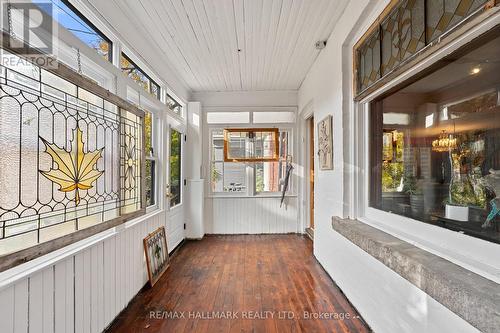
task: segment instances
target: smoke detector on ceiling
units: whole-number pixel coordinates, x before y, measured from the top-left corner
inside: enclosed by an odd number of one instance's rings
[[[322,40],[324,41],[317,41],[315,44],[316,49],[321,50],[325,48],[327,43],[327,40]]]

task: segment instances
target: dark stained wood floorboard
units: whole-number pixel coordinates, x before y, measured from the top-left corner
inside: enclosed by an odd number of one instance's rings
[[[188,241],[180,248],[172,259],[169,269],[153,288],[146,288],[138,294],[114,322],[107,332],[186,333],[231,333],[235,332],[276,333],[320,333],[371,332],[351,305],[312,255],[312,242],[307,238],[297,235],[236,235],[231,236],[208,236],[200,241]],[[339,316],[349,316],[349,319],[304,319],[304,311],[311,313],[327,313]],[[172,315],[184,313],[185,318],[151,318],[150,312],[163,311]],[[223,318],[207,319],[207,313],[233,313],[237,318]],[[250,312],[261,319],[249,319]],[[196,314],[204,314],[204,318],[196,317]]]

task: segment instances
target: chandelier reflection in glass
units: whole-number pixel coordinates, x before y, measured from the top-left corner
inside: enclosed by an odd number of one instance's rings
[[[456,148],[457,146],[457,138],[455,138],[452,134],[448,134],[444,129],[437,140],[433,140],[432,145],[432,150],[436,152],[447,152]]]

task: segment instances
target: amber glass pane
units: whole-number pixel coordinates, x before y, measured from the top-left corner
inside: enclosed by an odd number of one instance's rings
[[[475,10],[485,4],[488,0],[433,0],[427,2],[426,14],[427,18],[427,42],[430,42],[439,37],[444,32],[458,23],[464,18],[471,14]]]
[[[368,87],[380,77],[380,45],[379,30],[377,29],[363,44],[358,51],[358,86],[360,90],[362,90]]]

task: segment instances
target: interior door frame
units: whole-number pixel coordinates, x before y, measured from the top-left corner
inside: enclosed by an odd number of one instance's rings
[[[311,203],[309,177],[310,153],[311,149],[309,146],[309,119],[314,116],[313,100],[311,100],[299,111],[298,120],[298,125],[300,132],[300,141],[301,141],[299,153],[299,159],[298,163],[303,166],[300,179],[299,187],[300,199],[301,197],[300,214],[301,226],[299,232],[306,233],[310,225],[310,207]]]
[[[313,230],[315,229],[314,210],[314,200],[315,174],[316,176],[315,167],[316,166],[315,159],[315,141],[316,130],[315,132],[316,125],[314,115],[310,115],[312,116],[307,119],[308,130],[307,131],[307,172],[306,176],[308,199],[308,208],[307,212],[308,220],[308,227]]]

